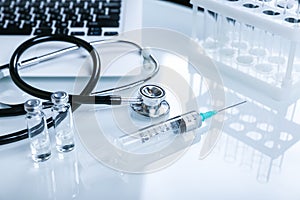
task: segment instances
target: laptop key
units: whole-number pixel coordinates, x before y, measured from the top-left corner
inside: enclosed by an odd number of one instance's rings
[[[97,8],[98,9],[94,9],[93,13],[97,15],[105,15],[105,9],[101,9]]]
[[[55,27],[59,28],[63,28],[68,27],[68,22],[66,22],[56,21]]]
[[[119,26],[119,22],[118,21],[106,20],[105,20],[101,19],[103,20],[98,20],[95,22],[89,22],[87,23],[87,27],[117,27]]]
[[[78,16],[74,14],[75,15],[66,15],[66,18],[64,19],[72,21],[77,21],[78,17]]]
[[[16,17],[14,14],[8,15],[10,14],[4,14],[3,19],[3,21],[7,20],[9,21],[13,21],[17,18]]]
[[[34,35],[49,34],[53,33],[52,32],[52,29],[50,28],[37,28],[34,33]]]
[[[82,1],[78,2],[74,2],[73,4],[73,7],[83,8],[84,6],[84,2]]]
[[[47,27],[51,28],[52,26],[52,22],[43,21],[45,22],[41,22],[39,25],[39,27]]]
[[[114,9],[116,8],[112,9],[109,9],[109,13],[112,14],[120,14],[121,10],[120,12],[120,9]]]
[[[97,15],[96,18],[98,20],[109,20],[111,18],[110,15]]]
[[[96,22],[89,21],[87,24],[87,27],[100,27],[100,23]]]
[[[99,23],[101,27],[118,27],[119,26],[119,22],[114,20],[97,20],[97,23]]]
[[[74,21],[71,23],[71,27],[83,27],[84,25],[84,23],[82,22]]]
[[[47,19],[47,16],[42,14],[35,14],[34,17],[35,20],[39,20],[43,21]]]
[[[19,20],[23,20],[28,21],[30,20],[32,16],[28,14],[23,14],[23,13],[19,15]]]
[[[55,7],[55,2],[50,2],[52,1],[48,2],[44,2],[44,6],[47,7],[51,8]]]
[[[59,7],[60,6],[64,8],[69,8],[70,6],[70,1],[67,1],[59,3]]]
[[[61,11],[59,10],[61,9],[50,8],[48,11],[49,14],[54,15],[59,15]]]
[[[30,6],[34,7],[39,8],[41,4],[41,2],[37,1],[33,2],[30,2]]]
[[[111,32],[106,32],[105,31],[104,36],[114,36],[118,35],[118,32],[113,31]]]
[[[18,1],[20,2],[15,2],[15,5],[13,6],[22,7],[20,8],[25,7],[26,3],[26,1]]]
[[[89,15],[91,14],[91,10],[89,9],[79,9],[78,12],[79,14],[84,15],[82,14]]]
[[[91,8],[97,9],[98,7],[99,9],[99,2],[95,2],[97,1],[93,2],[88,2],[88,6],[86,7]]]
[[[68,35],[69,31],[69,29],[67,28],[56,28],[55,33],[55,34],[59,34]]]
[[[16,26],[11,25],[6,28],[0,28],[0,35],[30,35],[31,33],[31,29],[25,28],[20,28]]]
[[[121,3],[119,2],[111,2],[107,3],[107,2],[103,4],[104,7],[111,8],[120,8],[121,7]]]
[[[113,14],[109,15],[111,20],[114,20],[119,21],[120,19],[120,15],[118,14]]]
[[[20,28],[21,22],[15,21],[9,21],[7,25],[8,29],[9,27],[18,29],[19,26]]]
[[[24,26],[33,27],[35,27],[37,24],[37,22],[35,21],[24,21]]]
[[[93,20],[93,16],[92,15],[82,14],[81,17],[81,21],[92,21]]]
[[[31,33],[32,32],[32,28],[31,24],[26,24],[24,23],[21,28],[22,29],[25,31],[26,30]]]
[[[86,34],[82,31],[73,31],[75,32],[71,32],[72,37],[73,36],[77,36],[75,35],[79,36],[83,36]]]
[[[61,21],[63,19],[62,15],[55,14],[51,14],[53,15],[50,15],[50,20],[51,20],[54,21],[52,20],[57,21]]]
[[[44,8],[38,8],[34,10],[35,15],[36,14],[45,15],[46,9]]]
[[[65,10],[64,8],[64,12],[63,10],[64,14],[69,15],[74,15],[75,14],[75,10],[70,8],[66,8]]]
[[[29,15],[30,11],[30,10],[23,7],[21,7],[20,9],[19,7],[18,13],[26,15]]]
[[[94,36],[100,36],[102,33],[102,29],[99,27],[90,27],[88,30],[88,31],[87,35]]]
[[[12,2],[6,1],[2,2],[0,2],[0,7],[9,7],[11,3]]]
[[[12,9],[8,7],[4,7],[2,12],[5,14],[14,14],[14,10],[12,10]]]

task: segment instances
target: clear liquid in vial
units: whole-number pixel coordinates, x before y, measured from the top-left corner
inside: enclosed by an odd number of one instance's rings
[[[74,141],[74,135],[72,130],[68,129],[64,130],[61,130],[57,132],[55,137],[56,139],[56,147],[59,152],[68,152],[73,150],[75,146]]]
[[[37,162],[40,162],[48,160],[51,156],[50,141],[49,137],[45,138],[32,139],[30,146],[32,155],[32,159]]]

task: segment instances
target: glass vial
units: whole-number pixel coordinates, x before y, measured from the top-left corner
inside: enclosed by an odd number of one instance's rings
[[[26,116],[27,126],[30,143],[32,158],[34,161],[39,162],[44,161],[49,159],[51,155],[51,145],[45,116],[42,110],[42,104],[40,100],[36,99],[32,99],[25,102],[24,108],[27,113]]]
[[[75,146],[74,141],[73,120],[71,108],[70,104],[68,103],[69,99],[69,95],[65,92],[59,91],[54,93],[53,93],[51,97],[52,103],[54,104],[52,108],[52,116],[54,123],[54,127],[56,134],[55,139],[56,137],[56,147],[59,152],[68,152],[73,150]]]

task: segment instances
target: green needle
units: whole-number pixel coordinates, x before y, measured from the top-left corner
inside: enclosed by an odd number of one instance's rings
[[[205,120],[212,117],[218,113],[234,107],[238,106],[247,102],[248,101],[242,101],[242,102],[226,107],[219,110],[215,110],[206,112],[204,113],[200,113],[200,115],[202,119],[202,121],[206,121]]]

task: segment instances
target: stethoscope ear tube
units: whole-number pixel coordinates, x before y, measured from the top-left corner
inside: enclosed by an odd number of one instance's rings
[[[15,116],[24,115],[26,113],[24,109],[24,104],[18,104],[14,105],[9,105],[10,108],[2,108],[0,113],[0,117],[11,117]]]
[[[92,59],[93,65],[93,70],[89,81],[86,86],[81,93],[80,96],[84,95],[88,96],[92,91],[96,85],[99,79],[100,75],[100,58],[97,52],[92,45],[85,41],[81,39],[72,36],[58,35],[46,35],[42,36],[38,36],[33,38],[26,41],[17,48],[13,54],[10,60],[9,66],[9,70],[11,78],[16,85],[25,92],[31,95],[41,99],[50,100],[51,98],[52,92],[42,90],[38,88],[32,86],[23,81],[19,74],[18,65],[20,58],[25,51],[35,45],[46,42],[55,41],[68,42],[84,48],[87,52],[88,51]],[[73,104],[73,110],[75,110],[81,105],[74,102],[69,102]],[[70,98],[71,100],[73,95],[69,93]]]

